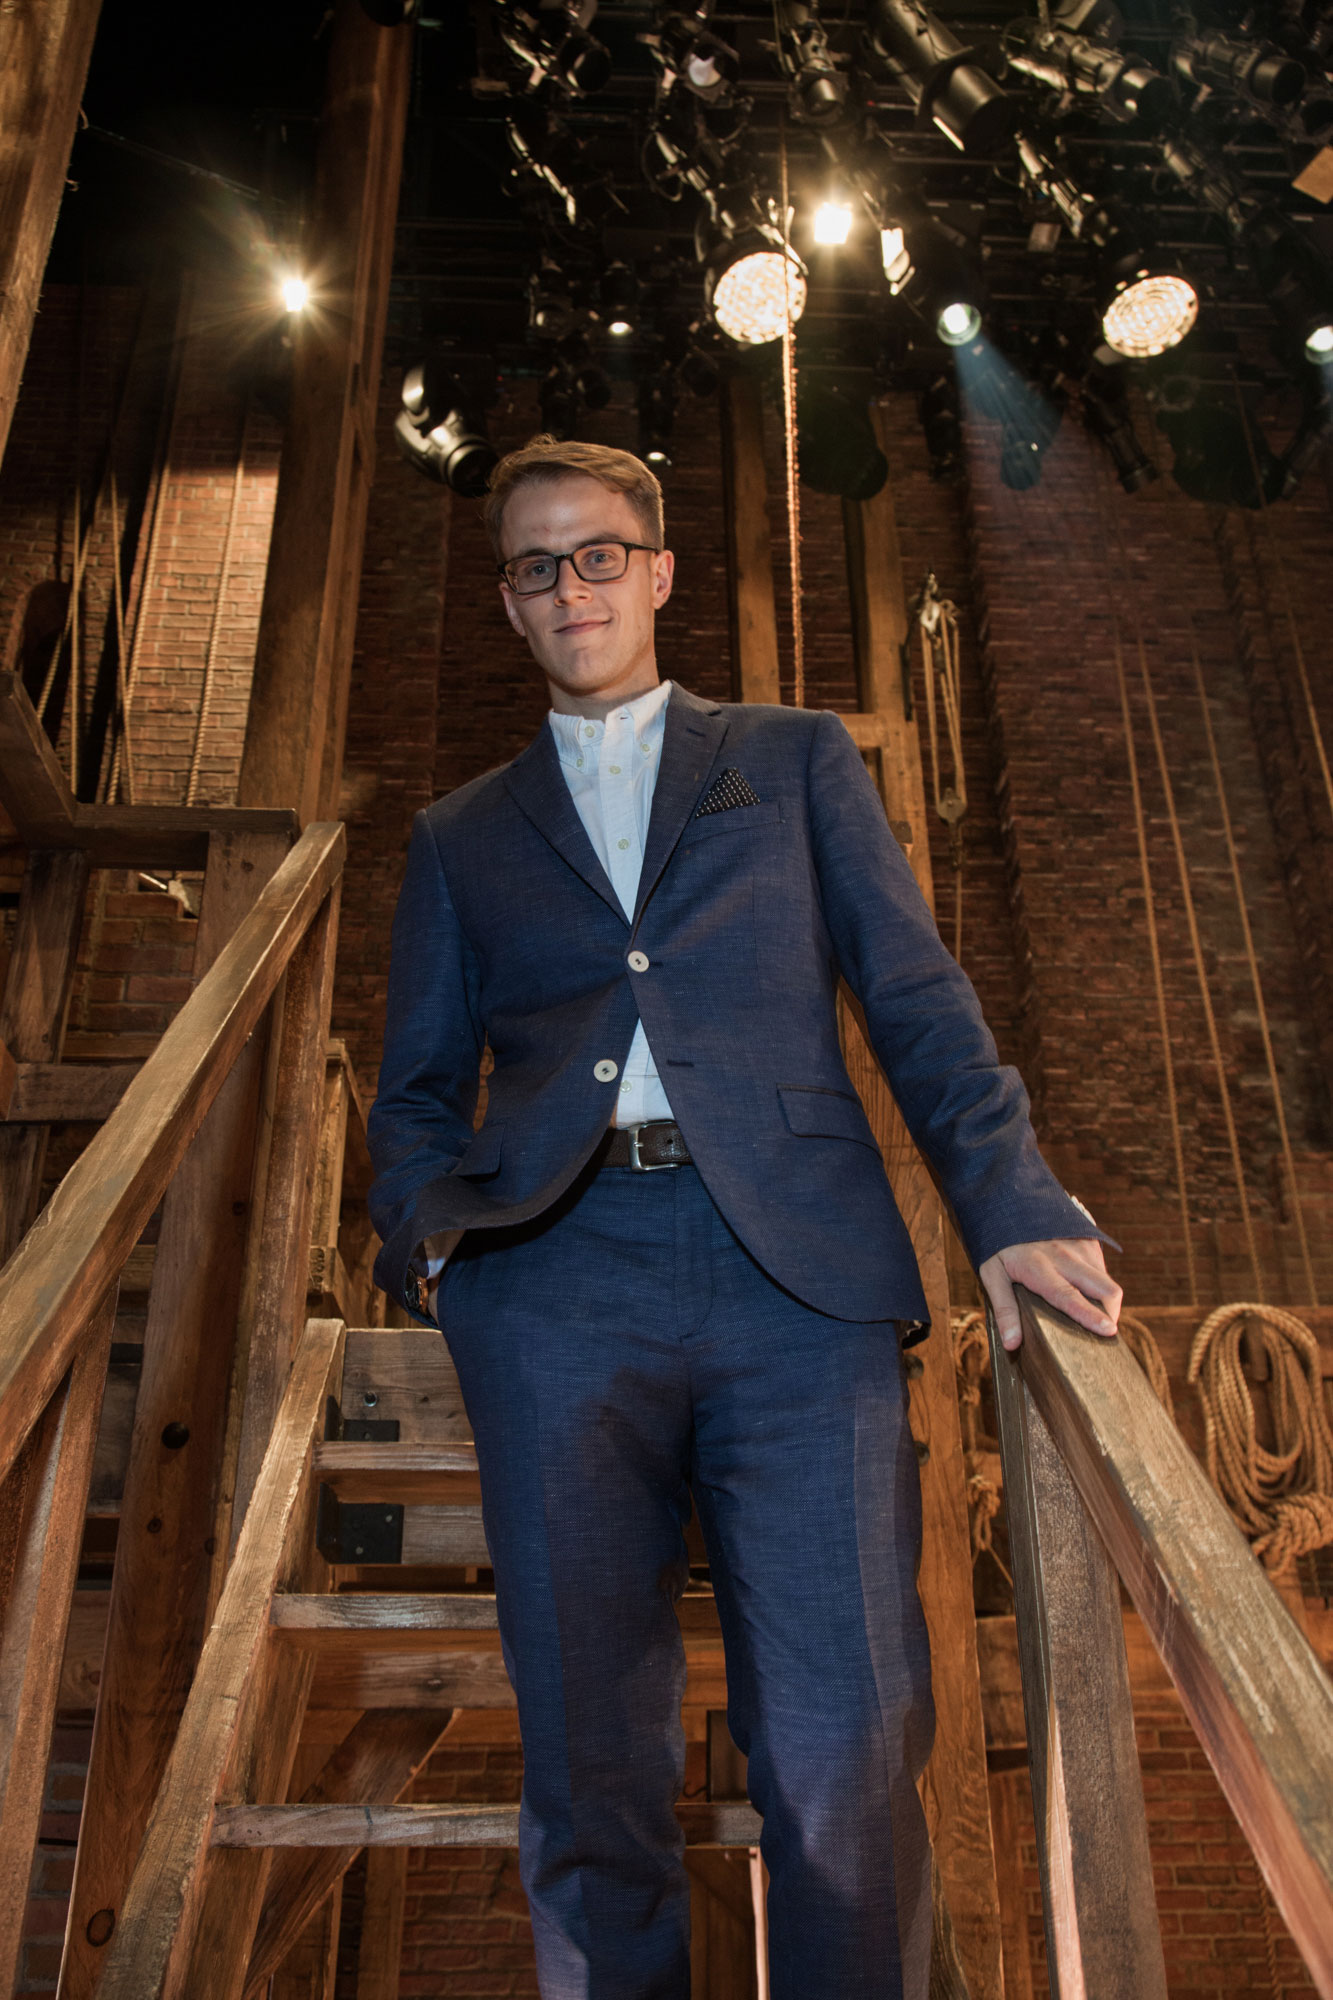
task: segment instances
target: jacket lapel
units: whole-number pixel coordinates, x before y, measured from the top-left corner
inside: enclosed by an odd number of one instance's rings
[[[663,746],[647,834],[635,910],[636,924],[698,800],[711,767],[716,760],[729,725],[718,705],[701,700],[675,683],[666,705]]]
[[[596,854],[571,797],[561,767],[555,739],[548,722],[544,722],[537,736],[504,771],[505,783],[519,807],[558,854],[609,905],[623,925],[626,921],[624,910]]]

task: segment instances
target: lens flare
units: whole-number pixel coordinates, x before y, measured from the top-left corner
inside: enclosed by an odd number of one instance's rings
[[[1198,313],[1198,297],[1193,286],[1179,275],[1142,273],[1116,291],[1103,315],[1103,334],[1113,350],[1126,358],[1143,359],[1162,354],[1177,345],[1193,327]]]
[[[795,324],[805,308],[807,289],[804,272],[780,251],[753,251],[728,267],[716,281],[712,302],[714,315],[721,330],[740,344],[760,344],[782,337],[789,318]]]

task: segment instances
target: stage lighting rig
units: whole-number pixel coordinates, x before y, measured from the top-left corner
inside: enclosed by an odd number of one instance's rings
[[[966,346],[981,333],[985,292],[978,261],[966,238],[939,219],[903,180],[888,141],[871,125],[855,140],[843,133],[824,135],[824,149],[848,189],[858,195],[880,234],[882,263],[889,290],[923,318],[946,346]]]
[[[1171,50],[1171,60],[1181,78],[1203,90],[1216,90],[1241,97],[1263,115],[1288,111],[1302,98],[1308,79],[1303,65],[1271,44],[1239,40],[1219,32],[1202,32],[1192,14],[1178,16],[1179,35]]]
[[[705,0],[695,13],[667,13],[653,32],[641,34],[638,39],[649,48],[659,66],[667,89],[678,80],[689,92],[711,107],[729,102],[741,68],[737,52],[707,27],[712,0]]]
[[[577,377],[573,364],[567,356],[556,356],[538,387],[538,400],[543,430],[561,440],[572,438],[578,427],[580,401]]]
[[[1115,122],[1126,123],[1137,118],[1156,130],[1162,126],[1174,105],[1174,93],[1169,80],[1141,58],[1037,18],[1023,18],[1010,23],[1004,32],[1004,51],[1009,67],[1064,95],[1093,97]]]
[[[840,68],[841,58],[833,52],[815,7],[805,4],[803,0],[775,0],[775,24],[778,30],[778,54],[782,68],[790,80],[789,107],[793,120],[816,127],[840,124],[848,113],[848,80]]]
[[[1199,298],[1193,285],[1175,266],[1173,259],[1145,249],[1141,235],[1118,203],[1101,201],[1081,187],[1031,134],[1019,134],[1018,149],[1021,168],[1030,187],[1052,203],[1076,239],[1089,244],[1095,260],[1098,310],[1104,337],[1119,356],[1132,359],[1146,359],[1176,346],[1195,325]]]
[[[740,345],[759,345],[781,337],[788,323],[799,320],[806,303],[808,272],[789,242],[790,216],[785,231],[778,203],[760,196],[752,181],[717,190],[704,188],[706,211],[696,231],[696,250],[705,270],[705,304],[722,331]]]
[[[610,79],[612,67],[609,51],[588,32],[597,10],[597,0],[566,0],[554,6],[526,6],[515,0],[496,0],[495,17],[500,39],[528,74],[526,88],[531,95],[547,83],[570,96],[584,96],[600,90]]]
[[[1008,140],[1014,126],[1014,106],[997,83],[976,63],[976,49],[963,46],[941,21],[918,0],[868,0],[867,30],[870,46],[909,95],[922,122],[930,120],[963,152],[977,157],[993,154]]]
[[[598,290],[600,316],[608,334],[624,339],[634,332],[637,320],[640,292],[638,281],[630,267],[618,259],[609,263],[602,274]]]
[[[505,120],[506,137],[516,162],[510,176],[518,185],[526,174],[536,181],[556,202],[570,228],[596,228],[624,216],[625,208],[605,174],[588,174],[582,146],[561,121],[534,104],[518,105]]]
[[[465,383],[443,363],[429,359],[408,370],[401,389],[402,405],[394,424],[395,443],[402,456],[420,472],[466,498],[482,496],[499,455],[486,437],[482,413],[487,396]]]
[[[918,413],[929,457],[929,471],[931,479],[940,483],[953,485],[962,482],[966,473],[963,437],[958,405],[957,386],[951,375],[941,374],[918,398]]]

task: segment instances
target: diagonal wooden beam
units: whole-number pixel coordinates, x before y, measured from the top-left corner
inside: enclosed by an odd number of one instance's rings
[[[429,1757],[449,1721],[453,1711],[382,1710],[364,1716],[302,1797],[301,1804],[377,1805],[395,1802]],[[260,1992],[304,1931],[313,1915],[360,1850],[354,1848],[287,1849],[274,1860],[246,1980],[247,1997]]]
[[[73,844],[76,804],[54,750],[19,677],[12,673],[0,674],[0,800],[24,843],[32,847],[61,847]]]

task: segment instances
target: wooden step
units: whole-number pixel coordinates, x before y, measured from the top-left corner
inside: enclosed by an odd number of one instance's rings
[[[351,1592],[340,1594],[275,1594],[270,1611],[270,1625],[292,1643],[315,1647],[345,1636],[359,1642],[383,1642],[386,1650],[410,1650],[416,1640],[434,1644],[441,1633],[497,1630],[496,1600],[493,1594],[480,1592],[398,1593]]]
[[[516,1805],[339,1806],[331,1805],[219,1806],[213,1819],[213,1846],[249,1848],[304,1847],[517,1847],[520,1808]],[[677,1806],[677,1814],[690,1847],[750,1847],[758,1844],[762,1821],[749,1803],[692,1801]]]
[[[314,1454],[315,1478],[332,1489],[340,1503],[444,1504],[480,1502],[480,1490],[474,1446],[469,1442],[397,1443],[373,1443],[330,1441],[317,1444]]]

